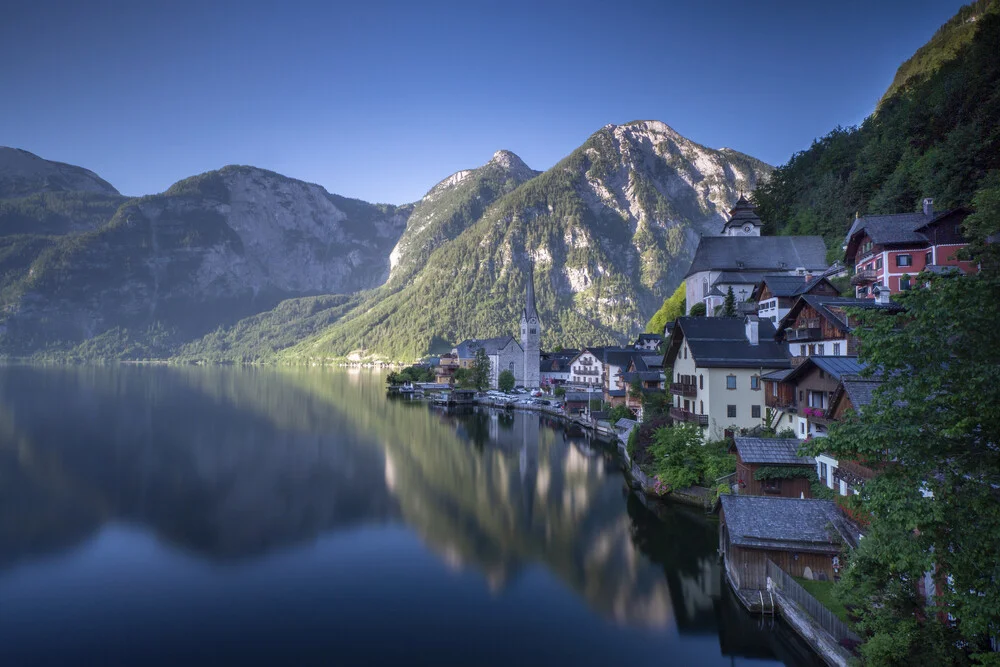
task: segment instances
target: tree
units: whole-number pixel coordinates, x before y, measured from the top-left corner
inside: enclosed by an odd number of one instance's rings
[[[471,369],[470,384],[477,389],[481,391],[489,386],[491,366],[489,358],[484,348],[480,347],[476,350],[475,358]]]
[[[692,306],[689,315],[693,317],[702,317],[706,316],[707,312],[706,306],[703,302],[699,302]]]
[[[702,442],[701,428],[693,424],[677,424],[673,426],[661,428],[656,431],[649,449],[653,459],[656,476],[674,488],[686,488],[698,483],[701,477],[702,462],[701,458]]]
[[[647,324],[645,330],[647,333],[663,334],[666,324],[685,314],[686,307],[686,292],[685,283],[681,282],[672,295],[665,300],[660,308],[652,317]]]
[[[736,316],[736,305],[734,292],[732,286],[729,286],[725,298],[722,312],[722,316],[728,317],[732,317]]]
[[[566,391],[565,387],[561,386],[556,386],[553,391],[553,394],[557,397],[563,397],[566,395]]]
[[[866,659],[875,664],[966,664],[974,652],[987,650],[987,637],[1000,635],[1000,409],[1000,386],[995,375],[1000,363],[1000,334],[995,307],[1000,299],[1000,277],[984,265],[984,272],[974,276],[920,274],[919,282],[930,286],[905,292],[895,297],[907,310],[902,316],[871,311],[857,312],[862,358],[884,380],[871,404],[833,428],[821,447],[838,458],[864,461],[880,473],[861,489],[857,506],[871,520],[869,532],[849,557],[847,570],[838,590],[839,597],[857,613],[857,627],[868,639],[861,649]],[[917,586],[932,572],[938,595],[926,599]]]
[[[472,376],[471,369],[460,367],[454,371],[453,379],[456,385],[462,388],[470,388],[474,386],[471,377]]]
[[[633,411],[624,405],[618,405],[611,408],[608,413],[608,421],[614,425],[619,419],[630,419],[635,420],[636,416]]]
[[[516,380],[514,374],[509,370],[503,370],[498,377],[498,389],[506,393],[510,392],[514,388]]]

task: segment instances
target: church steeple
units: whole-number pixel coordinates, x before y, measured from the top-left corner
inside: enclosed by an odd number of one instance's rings
[[[729,212],[729,219],[723,227],[722,234],[726,236],[760,236],[762,222],[755,212],[755,207],[750,203],[741,192],[740,196]]]
[[[536,307],[533,274],[533,266],[529,264],[526,278],[525,301],[520,324],[521,342],[523,353],[523,385],[527,388],[534,388],[539,386],[540,374],[540,354],[541,322]]]
[[[535,295],[533,281],[533,266],[529,265],[528,275],[526,285],[526,291],[525,306],[523,315],[525,320],[530,320],[533,318],[536,322],[539,319],[535,303]]]

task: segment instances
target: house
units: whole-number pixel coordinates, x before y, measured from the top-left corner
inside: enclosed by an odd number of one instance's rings
[[[663,364],[669,378],[668,391],[674,399],[670,414],[675,422],[697,423],[704,428],[706,437],[711,440],[722,439],[727,431],[761,426],[764,413],[764,398],[760,376],[791,366],[787,350],[773,340],[774,328],[770,321],[761,321],[753,315],[742,318],[720,318],[684,317],[678,318],[667,343]]]
[[[665,387],[665,376],[661,370],[662,364],[662,357],[653,357],[656,361],[656,369],[648,369],[645,356],[633,357],[626,371],[621,374],[621,381],[626,388],[626,396],[625,405],[636,414],[638,420],[642,422],[643,400],[644,396],[651,393],[662,393]],[[633,388],[639,388],[639,393],[634,392]]]
[[[604,347],[591,347],[583,349],[570,363],[570,375],[569,384],[576,387],[592,387],[603,390],[604,360]]]
[[[714,315],[716,306],[721,305],[730,286],[738,302],[747,299],[762,276],[772,274],[821,273],[826,267],[826,247],[820,236],[760,236],[761,221],[748,201],[741,196],[730,212],[730,219],[723,228],[723,235],[701,237],[693,261],[685,277],[687,314],[696,303],[706,303],[707,315]]]
[[[440,356],[435,373],[435,382],[439,384],[453,384],[454,380],[454,373],[457,368],[461,367],[461,362],[456,352],[445,354]]]
[[[792,428],[799,439],[826,436],[831,419],[826,415],[833,395],[843,377],[858,375],[866,366],[855,356],[810,356],[789,371],[764,375],[765,404],[771,411],[772,423],[775,429]]]
[[[605,402],[613,406],[625,404],[629,388],[622,376],[636,359],[641,363],[642,351],[629,348],[616,348],[608,347],[604,349],[603,368],[603,385]]]
[[[552,387],[564,385],[569,382],[571,375],[571,368],[570,364],[576,353],[569,355],[565,355],[553,353],[543,353],[540,362],[540,386],[545,387]]]
[[[841,495],[852,495],[867,481],[875,477],[876,472],[872,465],[866,462],[837,459],[827,452],[816,456],[818,478],[821,482]],[[848,412],[857,411],[871,403],[874,393],[882,383],[880,379],[844,374],[833,393],[825,413],[825,418],[830,422],[841,421]]]
[[[933,199],[926,198],[920,212],[884,215],[870,215],[856,218],[848,232],[845,244],[845,263],[855,269],[851,281],[859,298],[869,298],[873,296],[872,288],[877,285],[887,287],[890,293],[897,293],[914,287],[913,277],[923,270],[939,271],[948,266],[964,272],[976,272],[976,263],[958,260],[957,253],[969,243],[961,231],[962,222],[973,211],[963,207],[936,214],[933,208]]]
[[[600,394],[595,392],[577,391],[567,391],[563,399],[564,410],[566,414],[572,416],[587,412],[589,408],[589,402],[591,398],[596,399],[600,399]]]
[[[846,547],[855,547],[860,536],[859,530],[838,511],[836,503],[826,500],[743,495],[721,495],[719,548],[724,557],[724,567],[727,578],[742,600],[755,599],[760,591],[767,595],[767,561],[771,561],[790,575],[807,579],[832,580],[839,578],[842,555]]]
[[[750,296],[750,300],[757,303],[757,315],[762,319],[766,319],[776,324],[787,314],[798,297],[807,294],[823,296],[840,296],[839,292],[825,275],[814,276],[810,273],[806,273],[801,276],[784,274],[763,276],[754,288]]]
[[[776,340],[787,345],[788,353],[794,358],[803,358],[809,356],[857,356],[857,338],[852,334],[856,321],[851,320],[847,309],[881,309],[889,311],[902,311],[901,306],[883,299],[877,300],[807,294],[799,297],[785,316],[777,325]]]
[[[770,495],[793,498],[812,498],[811,475],[815,467],[815,459],[810,456],[799,456],[798,451],[801,442],[795,438],[765,438],[736,436],[730,449],[737,457],[736,482],[735,493],[743,495]]]
[[[642,350],[650,352],[660,352],[663,341],[663,336],[655,333],[640,333],[632,346],[635,350]]]

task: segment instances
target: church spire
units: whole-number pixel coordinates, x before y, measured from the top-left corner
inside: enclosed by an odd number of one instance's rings
[[[528,275],[527,279],[525,307],[524,311],[525,319],[533,319],[538,320],[538,316],[535,303],[535,296],[533,280],[533,265],[529,265]]]

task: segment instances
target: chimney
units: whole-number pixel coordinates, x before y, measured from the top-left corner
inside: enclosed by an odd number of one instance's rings
[[[813,277],[812,273],[811,272],[807,270],[804,275],[804,280],[807,284],[812,281]]]
[[[929,216],[933,216],[933,198],[924,198],[922,203],[923,211],[924,215]]]
[[[757,316],[753,315],[748,315],[745,320],[746,334],[747,339],[751,346],[755,346],[759,344],[759,320]]]
[[[876,302],[880,304],[886,304],[890,303],[890,292],[889,288],[878,284],[872,289],[875,293]]]

